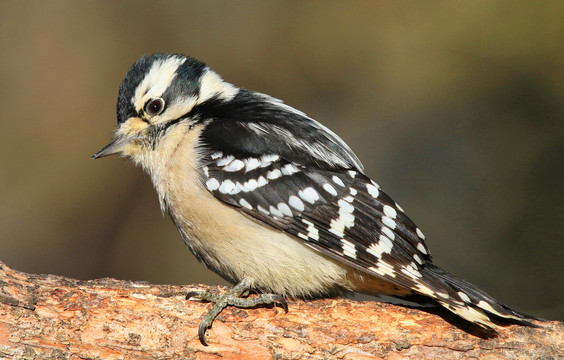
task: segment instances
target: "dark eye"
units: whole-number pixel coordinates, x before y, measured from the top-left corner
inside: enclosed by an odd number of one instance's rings
[[[162,98],[158,98],[156,99],[152,99],[147,102],[144,109],[145,113],[146,113],[151,116],[155,116],[160,114],[163,111],[165,104],[164,100]]]

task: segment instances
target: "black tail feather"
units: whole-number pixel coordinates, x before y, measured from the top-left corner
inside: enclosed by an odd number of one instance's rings
[[[499,323],[508,322],[529,326],[536,326],[529,321],[539,319],[535,317],[516,310],[498,301],[474,285],[427,261],[422,272],[429,277],[444,284],[446,290],[450,298],[434,298],[438,303],[462,317],[472,322],[474,322],[486,327],[496,328],[493,321]]]

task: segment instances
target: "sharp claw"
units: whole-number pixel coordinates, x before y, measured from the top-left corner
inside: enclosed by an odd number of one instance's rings
[[[194,298],[198,298],[201,294],[201,292],[197,291],[192,291],[186,294],[186,300],[189,300],[194,297]]]
[[[273,295],[272,299],[280,304],[283,309],[284,309],[285,313],[288,313],[288,305],[286,301],[282,296],[278,295]]]
[[[203,321],[202,321],[199,326],[198,331],[198,336],[200,341],[203,346],[208,346],[207,342],[205,340],[205,335],[208,327],[206,323]]]
[[[288,314],[288,305],[285,299],[282,299],[282,301],[280,303],[283,308],[286,314],[287,312]]]

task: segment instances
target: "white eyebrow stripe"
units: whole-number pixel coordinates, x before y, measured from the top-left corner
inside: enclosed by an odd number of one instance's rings
[[[141,83],[137,87],[134,95],[131,100],[135,108],[138,112],[142,109],[145,103],[148,99],[161,97],[162,95],[168,88],[176,76],[176,72],[179,66],[187,60],[184,58],[173,56],[162,60],[155,61],[147,74]]]

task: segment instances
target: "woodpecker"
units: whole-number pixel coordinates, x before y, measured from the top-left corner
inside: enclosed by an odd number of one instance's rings
[[[372,295],[383,294],[399,297],[423,296],[470,322],[489,329],[497,329],[496,319],[508,319],[518,324],[531,325],[531,317],[502,304],[475,286],[433,264],[423,233],[396,203],[375,182],[365,175],[363,165],[347,144],[331,130],[303,113],[270,96],[238,87],[225,81],[205,64],[191,57],[175,54],[154,54],[141,57],[129,69],[119,89],[117,105],[117,127],[113,141],[94,155],[95,159],[114,154],[129,158],[149,174],[158,195],[162,211],[169,214],[186,244],[198,260],[236,286],[221,296],[203,292],[188,295],[216,303],[202,321],[199,328],[200,341],[206,346],[205,332],[225,306],[249,307],[265,304],[279,303],[287,310],[285,298],[312,298],[358,292]],[[257,297],[248,297],[250,292],[258,293]]]

